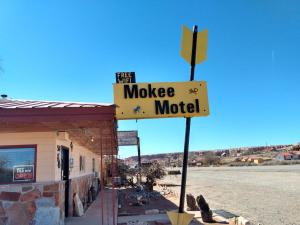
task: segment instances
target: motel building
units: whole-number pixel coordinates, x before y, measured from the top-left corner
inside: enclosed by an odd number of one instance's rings
[[[114,105],[110,104],[34,101],[12,100],[3,95],[0,99],[0,225],[4,224],[13,225],[64,224],[65,217],[75,216],[75,209],[74,198],[78,196],[84,207],[94,200],[97,193],[109,179],[109,175],[114,169],[109,168],[108,159],[114,159],[113,155],[117,155],[117,148],[115,110]]]

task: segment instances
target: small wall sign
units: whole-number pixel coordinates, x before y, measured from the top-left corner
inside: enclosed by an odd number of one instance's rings
[[[34,179],[34,165],[18,165],[13,167],[13,180],[14,182],[21,181],[33,181]]]

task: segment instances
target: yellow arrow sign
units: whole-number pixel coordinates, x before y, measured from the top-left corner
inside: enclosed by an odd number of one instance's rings
[[[181,56],[189,63],[191,63],[192,50],[193,40],[193,31],[189,29],[188,28],[188,27],[184,25],[183,28],[182,37]],[[202,31],[197,33],[197,40],[196,57],[195,64],[198,64],[203,61],[206,60],[206,56],[208,39],[208,30],[206,29]]]
[[[167,214],[170,220],[172,225],[186,225],[190,224],[190,223],[192,220],[194,216],[194,214],[183,213],[173,212],[175,211],[171,211],[167,212]]]

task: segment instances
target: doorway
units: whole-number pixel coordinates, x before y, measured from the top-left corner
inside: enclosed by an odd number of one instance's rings
[[[61,180],[65,181],[65,217],[68,217],[69,207],[69,190],[70,186],[69,173],[69,150],[67,147],[61,146],[61,163],[62,161],[61,170]]]

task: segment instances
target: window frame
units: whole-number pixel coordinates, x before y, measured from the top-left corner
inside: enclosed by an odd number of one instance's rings
[[[0,187],[2,185],[13,184],[17,184],[32,183],[36,183],[37,165],[37,144],[30,144],[28,145],[0,145],[0,152],[4,149],[8,149],[21,150],[23,148],[33,148],[34,150],[34,179],[31,181],[16,182],[0,183]]]
[[[96,163],[95,158],[92,158],[92,172],[95,173],[96,171]]]
[[[84,155],[80,155],[79,158],[79,172],[81,172],[85,173],[86,169],[85,171],[85,166],[86,160]]]

